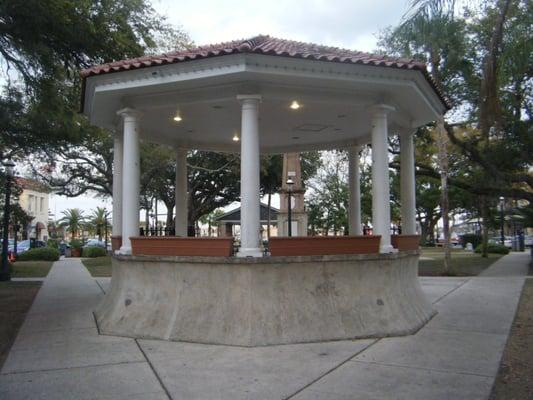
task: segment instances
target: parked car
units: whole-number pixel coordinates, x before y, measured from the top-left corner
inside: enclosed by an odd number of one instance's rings
[[[21,254],[21,253],[25,252],[31,248],[31,241],[29,240],[24,240],[18,243],[17,244],[17,254]],[[46,246],[46,244],[42,241],[37,241],[37,239],[34,243],[33,248],[47,247]]]
[[[505,236],[504,239],[504,246],[510,249],[512,248],[512,240],[513,238],[509,236]],[[489,239],[489,243],[496,244],[501,244],[501,237],[493,237]]]
[[[97,239],[91,239],[87,241],[87,242],[83,247],[83,248],[92,247],[98,247],[105,248],[105,242]]]

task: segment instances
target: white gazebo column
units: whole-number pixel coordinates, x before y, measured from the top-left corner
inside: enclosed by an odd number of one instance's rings
[[[117,239],[122,236],[122,187],[123,183],[122,179],[123,157],[123,135],[122,126],[120,126],[116,129],[114,137],[113,160],[113,178],[112,195],[113,199],[112,208],[112,236]]]
[[[260,157],[258,116],[259,118],[259,103],[262,97],[258,95],[240,95],[236,98],[241,101],[242,107],[241,134],[241,245],[237,255],[239,257],[262,257],[262,252],[260,246]]]
[[[390,213],[390,200],[388,146],[388,128],[387,113],[395,108],[385,105],[378,105],[371,108],[372,116],[372,213],[373,235],[381,235],[380,252],[385,253],[393,252],[394,250],[391,244],[390,225],[391,220]]]
[[[187,237],[188,213],[187,203],[188,197],[187,188],[187,150],[179,147],[176,151],[176,169],[175,192],[175,206],[176,210],[175,217],[175,232],[176,236]]]
[[[123,171],[122,208],[122,245],[120,249],[120,254],[131,254],[132,251],[130,237],[139,235],[139,206],[140,184],[140,158],[139,131],[140,113],[134,109],[126,108],[117,112],[123,119]]]
[[[400,170],[401,178],[400,182],[401,192],[401,218],[402,234],[409,235],[416,235],[416,206],[415,183],[415,163],[413,137],[413,132],[402,132],[400,135]]]
[[[362,147],[358,146],[353,146],[348,149],[349,169],[349,207],[348,211],[349,223],[349,235],[362,235],[361,214],[360,183],[359,153]]]

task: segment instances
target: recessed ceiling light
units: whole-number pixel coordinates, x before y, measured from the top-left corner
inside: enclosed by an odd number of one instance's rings
[[[296,100],[293,100],[291,104],[290,103],[290,108],[294,110],[297,110],[302,107],[301,106]]]
[[[235,142],[238,142],[240,139],[237,133],[236,132],[233,136],[232,140]]]
[[[297,140],[301,138],[298,136],[293,136],[292,139]]]
[[[183,120],[182,119],[179,109],[176,112],[175,117],[174,115],[173,119],[175,122],[179,122]]]

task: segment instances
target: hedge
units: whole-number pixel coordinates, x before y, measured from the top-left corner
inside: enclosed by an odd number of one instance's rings
[[[59,241],[55,239],[48,239],[47,243],[47,247],[53,248],[55,249],[59,249]]]
[[[501,244],[497,244],[489,243],[487,247],[487,249],[488,253],[503,254],[505,255],[509,253],[509,249]],[[475,249],[475,253],[481,253],[482,251],[482,246],[480,243]]]
[[[87,247],[82,249],[82,257],[86,257],[91,258],[105,256],[107,255],[107,250],[101,247]]]
[[[22,261],[55,261],[59,260],[60,254],[58,250],[53,248],[47,247],[42,247],[40,248],[36,248],[30,249],[22,253],[17,256],[17,260]]]

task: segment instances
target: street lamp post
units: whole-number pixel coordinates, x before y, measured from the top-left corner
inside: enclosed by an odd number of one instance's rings
[[[16,258],[17,252],[17,246],[18,236],[18,232],[20,229],[20,225],[16,223],[15,222],[14,229],[14,240],[13,253]]]
[[[0,281],[10,281],[11,277],[8,265],[8,233],[9,229],[10,207],[11,185],[11,180],[13,176],[14,163],[9,160],[4,163],[6,175],[5,194],[4,214],[3,223],[2,261],[0,271]]]
[[[286,182],[288,190],[287,189],[288,205],[288,236],[291,237],[292,235],[292,204],[291,199],[292,189],[294,182],[291,177],[289,177]]]
[[[501,245],[505,245],[504,226],[504,197],[500,197],[500,217],[501,241]]]
[[[107,252],[108,238],[108,213],[106,209],[104,207],[104,238],[105,248]]]

